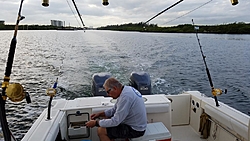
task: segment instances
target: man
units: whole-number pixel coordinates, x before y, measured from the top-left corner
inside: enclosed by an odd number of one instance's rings
[[[117,138],[134,138],[139,137],[144,135],[147,124],[147,119],[145,106],[144,101],[141,94],[137,90],[132,87],[128,86],[123,86],[119,81],[114,78],[110,78],[105,81],[103,86],[105,89],[108,95],[117,100],[113,108],[105,110],[105,111],[91,115],[91,120],[86,123],[86,126],[90,127],[99,126],[97,131],[99,137],[101,141],[110,141]],[[93,120],[100,117],[104,118],[100,120]]]

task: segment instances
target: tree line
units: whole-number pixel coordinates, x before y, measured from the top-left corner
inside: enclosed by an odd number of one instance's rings
[[[68,27],[61,27],[49,25],[19,25],[18,28],[20,30],[79,30],[84,28],[75,27],[69,26],[71,27],[66,26]],[[13,30],[15,29],[15,25],[8,25],[0,24],[0,30]]]
[[[192,33],[196,32],[193,25],[191,24],[184,24],[175,26],[167,27],[161,27],[156,24],[145,24],[141,22],[139,23],[132,23],[117,25],[112,25],[104,26],[96,28],[98,30],[107,30],[126,31],[130,31],[149,32],[153,32],[172,33]],[[205,33],[226,34],[250,34],[250,23],[239,22],[235,22],[235,23],[224,24],[216,25],[199,25],[199,30],[196,30],[200,33]],[[83,28],[67,27],[58,27],[50,25],[19,25],[19,30],[56,30],[65,29],[63,30],[72,29],[81,29]],[[15,26],[16,25],[8,25],[0,24],[0,30],[14,30]]]
[[[102,30],[111,30],[126,31],[130,31],[149,32],[154,32],[173,33],[192,33],[197,32],[194,30],[194,26],[191,24],[185,24],[169,27],[160,27],[156,24],[148,24],[138,23],[132,24],[134,23],[128,23],[130,24],[115,25],[111,25],[97,28],[97,29]],[[235,23],[237,22],[233,23],[217,25],[198,25],[199,29],[200,30],[196,30],[200,33],[207,33],[226,34],[250,34],[250,24],[248,23],[241,22]]]

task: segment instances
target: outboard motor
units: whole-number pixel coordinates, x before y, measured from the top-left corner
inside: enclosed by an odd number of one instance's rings
[[[151,93],[151,82],[149,74],[145,72],[132,72],[130,76],[129,85],[133,87],[139,91],[142,95],[150,95]]]
[[[105,89],[103,87],[104,82],[109,78],[111,77],[111,74],[109,73],[95,73],[94,75],[93,73],[92,80],[92,94],[95,96],[107,96]]]

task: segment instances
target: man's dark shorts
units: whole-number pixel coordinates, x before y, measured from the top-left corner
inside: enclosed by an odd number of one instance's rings
[[[121,124],[115,127],[110,127],[106,128],[108,137],[111,139],[122,138],[134,138],[139,137],[144,135],[145,131],[137,131],[133,129],[129,126],[125,124]]]

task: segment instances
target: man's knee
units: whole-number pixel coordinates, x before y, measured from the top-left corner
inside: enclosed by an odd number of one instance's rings
[[[98,135],[98,136],[107,135],[107,133],[106,128],[102,127],[98,127],[97,131]]]

